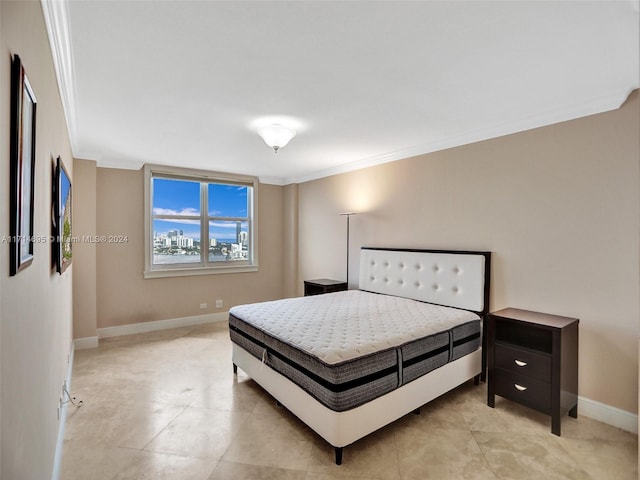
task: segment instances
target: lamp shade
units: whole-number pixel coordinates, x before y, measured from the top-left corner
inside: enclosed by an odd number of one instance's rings
[[[270,124],[262,127],[258,129],[258,133],[268,146],[274,149],[276,153],[281,148],[287,145],[289,142],[296,134],[295,130],[280,124]]]

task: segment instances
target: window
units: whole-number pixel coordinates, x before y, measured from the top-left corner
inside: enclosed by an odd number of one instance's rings
[[[150,165],[145,165],[145,278],[250,271],[257,271],[257,251],[256,218],[254,207],[257,195],[257,178]]]

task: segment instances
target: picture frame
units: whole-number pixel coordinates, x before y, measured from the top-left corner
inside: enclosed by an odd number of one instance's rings
[[[71,265],[72,259],[72,188],[71,179],[64,165],[60,156],[56,158],[53,180],[53,207],[52,218],[53,248],[56,270],[61,275]]]
[[[30,265],[34,257],[34,199],[35,177],[36,123],[36,111],[37,101],[19,56],[14,53],[11,71],[10,183],[10,275],[13,276]]]

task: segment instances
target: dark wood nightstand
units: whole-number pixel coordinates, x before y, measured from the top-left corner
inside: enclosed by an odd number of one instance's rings
[[[327,279],[315,279],[313,280],[308,280],[304,281],[304,295],[307,296],[348,290],[347,283],[342,281]]]
[[[577,418],[578,374],[578,319],[510,308],[488,314],[488,405],[495,408],[495,394],[552,416],[551,429],[552,433],[561,436],[561,416],[568,412],[570,416]]]

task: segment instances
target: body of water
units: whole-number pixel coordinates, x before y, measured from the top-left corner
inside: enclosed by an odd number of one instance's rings
[[[200,255],[174,255],[158,254],[154,254],[153,258],[154,264],[169,264],[192,263],[199,263],[201,260]],[[226,261],[226,256],[224,255],[209,255],[209,261]]]

